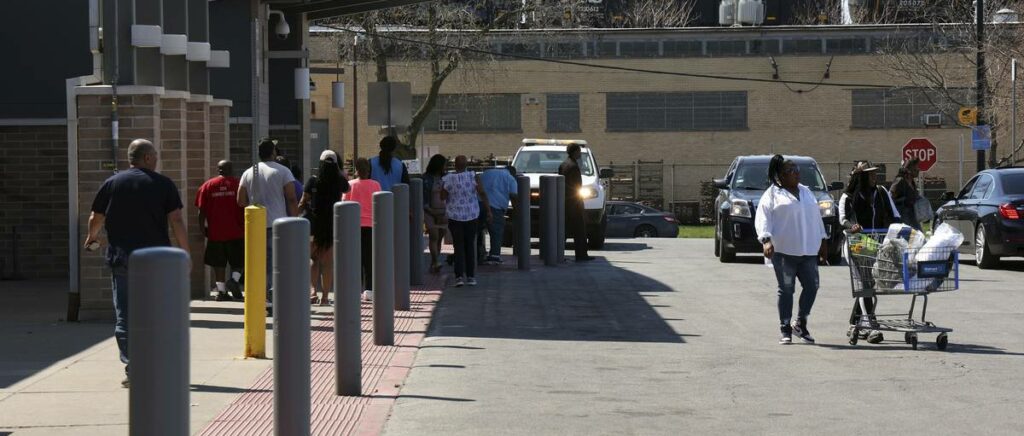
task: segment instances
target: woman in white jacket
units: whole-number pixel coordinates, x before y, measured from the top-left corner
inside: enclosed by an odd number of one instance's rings
[[[818,262],[823,261],[827,253],[827,237],[816,198],[807,186],[800,184],[800,169],[793,161],[784,159],[782,155],[774,155],[769,164],[768,175],[771,184],[762,196],[758,204],[755,221],[755,229],[762,244],[764,256],[771,259],[778,283],[778,311],[780,322],[780,344],[791,344],[793,333],[808,343],[815,343],[808,330],[807,321],[814,303],[819,284]],[[796,320],[792,320],[793,296],[797,279],[803,287],[799,299],[799,308]]]

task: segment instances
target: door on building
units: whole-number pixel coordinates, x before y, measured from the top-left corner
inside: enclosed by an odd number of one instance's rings
[[[310,157],[311,161],[310,166],[311,171],[309,175],[313,175],[319,167],[319,159],[320,155],[324,150],[328,149],[330,144],[329,137],[329,123],[327,119],[310,119],[310,146],[311,150]]]

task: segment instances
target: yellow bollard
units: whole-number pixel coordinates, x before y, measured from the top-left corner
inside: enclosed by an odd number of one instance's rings
[[[248,205],[245,209],[245,270],[244,333],[244,358],[265,358],[266,338],[266,243],[266,208]]]

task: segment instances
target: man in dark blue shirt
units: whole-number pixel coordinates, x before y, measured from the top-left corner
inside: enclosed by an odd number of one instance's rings
[[[188,252],[189,246],[181,210],[182,204],[176,185],[169,178],[155,172],[158,158],[155,148],[149,140],[136,139],[129,145],[128,156],[131,167],[107,179],[100,188],[92,204],[85,246],[90,252],[98,247],[100,228],[106,229],[108,242],[106,261],[112,272],[112,287],[116,320],[114,333],[127,376],[129,358],[128,349],[128,258],[133,251],[142,248],[171,245],[168,230],[169,223],[179,247]],[[127,378],[121,384],[127,388],[129,382]]]

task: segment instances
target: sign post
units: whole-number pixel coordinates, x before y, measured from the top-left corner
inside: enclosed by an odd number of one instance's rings
[[[920,171],[927,172],[937,161],[937,150],[933,143],[928,138],[912,138],[903,146],[902,153],[902,159],[904,162],[914,158],[921,160],[918,166]]]
[[[980,125],[974,127],[972,130],[972,149],[978,151],[983,151],[991,149],[991,126],[987,125]]]

